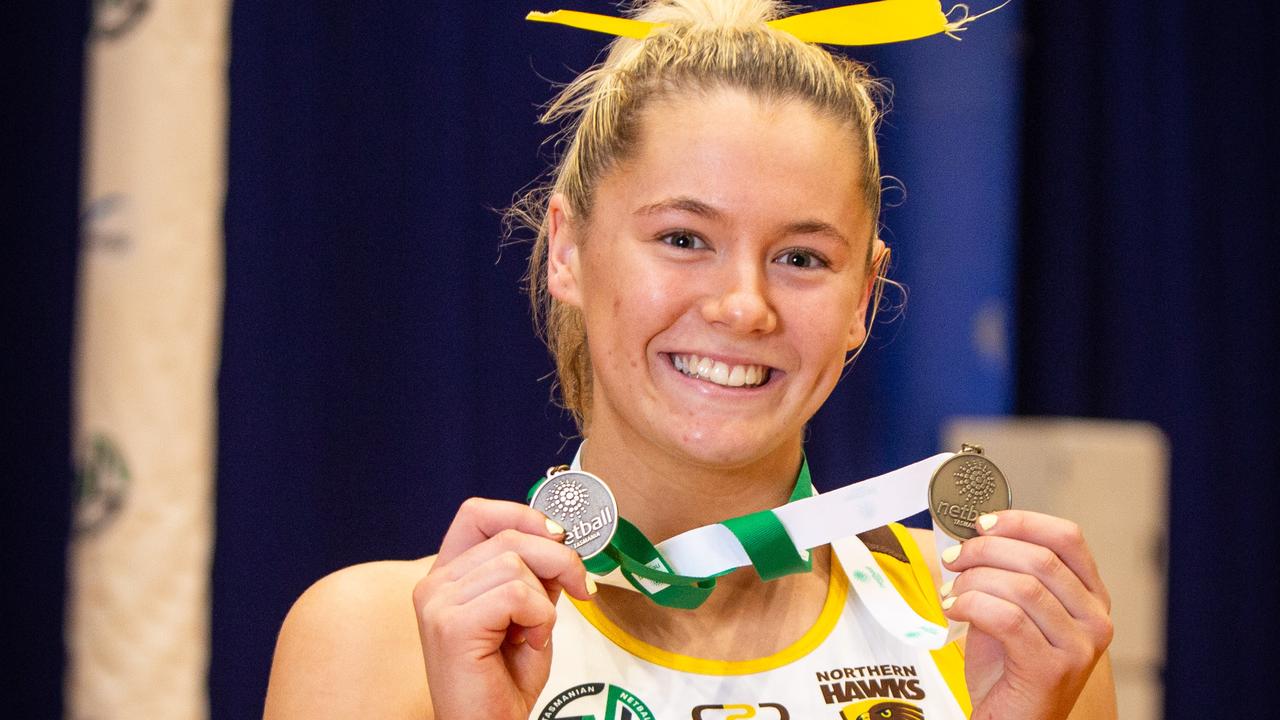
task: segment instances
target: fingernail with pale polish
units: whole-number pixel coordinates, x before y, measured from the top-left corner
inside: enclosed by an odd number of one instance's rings
[[[961,545],[955,545],[945,549],[941,554],[941,558],[943,562],[949,564],[955,561],[959,556],[961,552]]]
[[[947,580],[939,589],[939,595],[945,598],[950,595],[954,584],[954,580]]]
[[[561,535],[565,533],[564,528],[557,522],[549,518],[545,519],[545,526],[548,532],[554,535]]]
[[[944,611],[950,609],[955,603],[957,599],[956,597],[947,597],[941,602],[941,606]]]
[[[977,523],[984,532],[989,531],[997,524],[998,516],[994,514],[983,514],[977,518]]]
[[[597,584],[589,574],[585,578],[585,582],[587,590],[589,594],[594,596],[598,592]]]

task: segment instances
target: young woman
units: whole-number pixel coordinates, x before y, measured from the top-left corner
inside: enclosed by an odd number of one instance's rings
[[[619,39],[605,62],[562,91],[546,119],[569,119],[569,143],[547,194],[533,196],[525,216],[538,231],[530,272],[534,308],[557,363],[562,396],[582,428],[581,468],[607,480],[627,518],[653,540],[786,503],[797,483],[804,429],[842,375],[848,354],[860,348],[885,249],[877,234],[880,176],[875,142],[876,86],[863,67],[763,24],[780,10],[769,0],[678,0],[648,4],[638,16],[662,25],[640,40]],[[436,557],[350,567],[316,583],[291,610],[279,639],[266,706],[267,718],[440,718],[696,717],[1107,718],[1116,714],[1105,650],[1112,634],[1107,593],[1075,524],[1018,509],[983,517],[981,535],[942,557],[957,578],[936,591],[932,544],[897,526],[862,535],[885,574],[923,616],[971,624],[966,640],[931,652],[903,645],[880,631],[827,548],[813,551],[813,570],[764,582],[750,569],[726,575],[706,602],[693,611],[658,606],[638,592],[595,584],[558,525],[522,504],[473,498],[460,507]]]

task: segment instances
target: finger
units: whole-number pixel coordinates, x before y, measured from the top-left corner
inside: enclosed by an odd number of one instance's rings
[[[969,623],[975,628],[997,639],[1011,657],[1024,661],[1038,653],[1050,651],[1050,644],[1037,625],[1023,609],[1008,600],[980,591],[968,591],[943,600],[942,606],[945,614],[949,620]]]
[[[462,618],[468,618],[477,628],[489,632],[506,634],[514,625],[523,628],[523,636],[530,647],[540,650],[546,647],[551,636],[556,617],[555,605],[544,591],[531,589],[526,583],[514,580],[489,589],[459,607]]]
[[[1109,608],[1110,599],[1093,556],[1087,545],[1080,527],[1074,522],[1046,514],[1022,510],[1007,510],[984,516],[978,524],[981,535],[1013,538],[1045,547],[1053,551],[1080,580],[1090,592],[1102,598]]]
[[[511,611],[506,618],[508,628],[520,628],[525,642],[533,649],[541,650],[549,644],[556,619],[555,601],[540,589],[529,589],[527,584],[513,582],[493,588],[475,598],[468,606],[475,605],[486,608],[492,603],[514,602]],[[497,615],[499,623],[503,621],[501,612]]]
[[[513,646],[517,646],[527,641],[526,631],[529,629],[519,625],[513,625],[508,628],[507,637],[507,643]],[[548,598],[552,605],[557,605],[562,589],[558,586],[553,585],[546,588],[548,594]]]
[[[1082,620],[1109,613],[1105,600],[1091,593],[1078,576],[1048,547],[1006,537],[982,536],[965,541],[943,555],[943,562],[948,569],[958,572],[985,566],[1033,576],[1043,583],[1073,617]]]
[[[505,529],[483,542],[468,548],[440,570],[445,580],[455,581],[495,558],[508,554],[513,555],[538,579],[566,589],[577,599],[588,600],[592,594],[588,587],[585,568],[578,554],[560,542],[528,534],[512,529]]]
[[[459,605],[469,602],[493,588],[513,581],[525,583],[533,590],[549,598],[550,594],[542,581],[532,572],[518,553],[508,550],[489,558],[462,575],[451,583],[447,592],[447,601]]]
[[[1023,610],[1050,644],[1063,649],[1080,650],[1085,644],[1082,638],[1080,624],[1039,579],[1033,576],[995,568],[981,566],[969,569],[958,575],[949,589],[951,595],[959,596],[969,592],[979,592],[1010,602]]]
[[[565,531],[540,512],[530,507],[518,503],[478,498],[470,498],[461,505],[442,542],[436,562],[446,564],[469,548],[507,529],[562,542]]]

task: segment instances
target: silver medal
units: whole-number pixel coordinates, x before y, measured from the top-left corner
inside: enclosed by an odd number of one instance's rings
[[[530,505],[561,525],[566,531],[565,544],[574,550],[585,560],[603,551],[614,535],[617,527],[617,504],[612,492],[602,480],[587,472],[576,470],[564,470],[559,472],[549,471],[547,480],[536,490],[530,501]]]
[[[932,476],[929,488],[929,510],[935,524],[954,539],[964,540],[977,536],[976,520],[981,515],[1011,508],[1011,491],[1005,476],[993,462],[985,457],[980,446],[966,444],[962,446],[962,451],[943,463]]]

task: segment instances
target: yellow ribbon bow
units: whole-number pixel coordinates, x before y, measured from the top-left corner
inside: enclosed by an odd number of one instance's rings
[[[957,5],[952,10],[961,9],[964,15],[956,21],[949,20],[948,13],[942,13],[940,0],[879,0],[798,14],[766,22],[768,26],[795,36],[804,42],[848,46],[872,45],[910,40],[941,33],[952,36],[970,22],[1002,7],[1009,1],[976,16],[969,16],[967,6]],[[553,12],[531,12],[525,17],[529,21],[554,23],[631,39],[643,39],[663,24],[577,11],[558,10]]]

